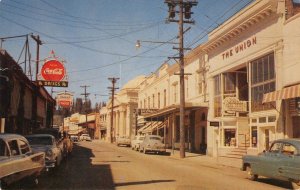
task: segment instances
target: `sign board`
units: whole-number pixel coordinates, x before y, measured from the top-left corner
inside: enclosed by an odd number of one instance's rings
[[[157,109],[135,109],[137,110],[137,114],[139,115],[143,115],[156,112],[159,110]]]
[[[57,57],[55,57],[53,50],[51,53],[51,55],[49,58],[45,59],[44,63],[40,71],[39,76],[38,85],[44,86],[63,87],[67,87],[68,85],[66,71],[66,70],[62,60],[61,62]]]
[[[69,92],[61,92],[59,93],[58,93],[56,97],[57,105],[64,108],[70,108],[73,104],[73,94]]]
[[[210,126],[219,127],[220,125],[221,124],[217,121],[210,121],[209,124],[210,122]]]
[[[238,98],[234,97],[226,97],[225,99],[224,97],[223,104],[223,111],[226,112],[247,112],[247,102],[245,101],[240,101]]]

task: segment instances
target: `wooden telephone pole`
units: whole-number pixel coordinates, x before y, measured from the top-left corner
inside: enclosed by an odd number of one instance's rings
[[[185,117],[185,100],[184,79],[184,50],[185,50],[183,42],[184,42],[184,36],[183,38],[184,31],[183,27],[184,23],[194,24],[194,20],[190,20],[192,12],[191,11],[191,7],[197,5],[197,4],[196,0],[191,1],[189,0],[165,0],[165,3],[168,5],[169,9],[169,15],[167,21],[170,22],[177,22],[179,27],[179,48],[174,48],[179,50],[179,57],[177,57],[179,60],[180,74],[180,158],[185,158],[185,127],[184,123]],[[176,15],[177,12],[178,14],[179,12],[178,19],[175,19]],[[176,7],[178,7],[178,10],[176,10]]]
[[[112,144],[115,140],[115,130],[113,126],[113,116],[114,102],[114,98],[115,90],[119,88],[117,88],[116,89],[115,84],[119,78],[118,78],[112,77],[114,78],[108,78],[112,83],[112,87],[108,87],[109,90],[110,88],[112,96],[111,97],[111,110],[110,125],[110,141]]]

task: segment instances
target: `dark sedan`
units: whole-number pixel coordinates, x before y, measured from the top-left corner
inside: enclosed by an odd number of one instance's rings
[[[259,175],[276,179],[283,180],[287,180],[292,182],[293,188],[298,189],[300,186],[300,139],[283,139],[279,140],[275,140],[270,147],[270,149],[256,156],[252,155],[244,155],[243,160],[242,170],[247,172],[248,178],[252,180],[256,180]]]

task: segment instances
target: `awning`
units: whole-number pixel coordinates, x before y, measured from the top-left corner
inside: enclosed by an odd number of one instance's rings
[[[278,100],[287,99],[298,97],[300,97],[300,84],[292,86],[283,88],[282,90],[278,90],[273,92],[267,93],[263,95],[263,103],[271,102],[274,101]]]
[[[142,127],[139,129],[138,130],[139,133],[143,132],[145,129],[151,126],[152,122],[149,122],[147,123]]]
[[[154,121],[156,122],[152,122],[152,125],[141,132],[144,133],[150,133],[161,124],[163,123],[159,121]]]

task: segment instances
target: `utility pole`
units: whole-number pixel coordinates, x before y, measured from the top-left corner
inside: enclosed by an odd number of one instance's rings
[[[190,20],[192,12],[191,11],[191,7],[197,5],[197,4],[196,0],[191,1],[189,0],[165,0],[165,3],[168,5],[169,9],[169,15],[167,21],[170,22],[177,22],[179,26],[179,49],[178,47],[179,55],[179,60],[180,74],[179,72],[180,78],[180,158],[185,158],[185,127],[184,123],[185,113],[185,100],[184,79],[184,50],[185,50],[183,42],[184,42],[184,36],[183,38],[184,31],[183,27],[184,23],[194,24],[194,20]],[[179,13],[178,18],[178,20],[174,19],[176,17],[176,13]],[[178,12],[176,9],[177,5],[178,7]],[[176,49],[178,48],[173,48]]]
[[[117,88],[116,89],[115,84],[119,78],[118,78],[112,77],[114,78],[108,78],[112,83],[112,87],[108,87],[109,90],[110,88],[112,96],[111,99],[112,105],[111,103],[111,108],[110,127],[111,131],[110,129],[110,142],[113,143],[114,141],[115,135],[115,131],[113,125],[113,116],[114,102],[114,98],[115,90],[119,88]]]
[[[42,45],[42,41],[40,39],[39,35],[35,36],[31,34],[31,36],[33,39],[34,40],[35,40],[37,44],[36,55],[36,74],[35,72],[36,76],[36,81],[38,80],[39,64],[39,53],[40,45]]]
[[[85,100],[85,107],[84,105],[85,109],[86,123],[86,128],[88,128],[87,121],[87,98],[90,93],[87,93],[87,88],[91,86],[84,85],[79,87],[85,88],[84,89],[84,93],[80,94],[84,96]]]

